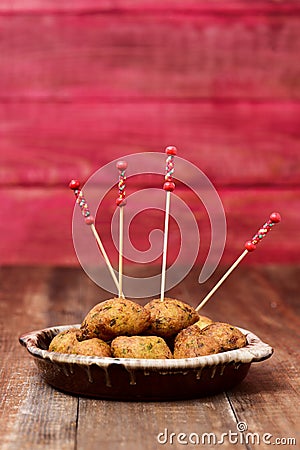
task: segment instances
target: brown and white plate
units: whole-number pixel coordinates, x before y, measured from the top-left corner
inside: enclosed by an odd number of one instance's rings
[[[169,400],[195,398],[213,394],[227,390],[238,384],[245,378],[252,362],[259,362],[271,357],[273,350],[269,345],[263,342],[252,332],[239,328],[246,335],[247,345],[243,348],[207,356],[182,359],[136,359],[84,356],[68,354],[62,354],[48,351],[49,344],[55,335],[64,330],[80,326],[80,324],[65,326],[58,326],[32,332],[22,335],[19,339],[33,357],[43,379],[52,386],[67,393],[104,399],[119,400]]]

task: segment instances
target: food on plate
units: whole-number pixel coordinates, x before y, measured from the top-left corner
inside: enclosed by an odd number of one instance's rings
[[[159,336],[166,338],[174,336],[180,331],[198,321],[199,316],[193,307],[179,300],[170,298],[165,298],[162,302],[159,298],[151,301],[145,305],[145,310],[149,312],[150,316],[150,326],[147,331],[147,334]]]
[[[61,353],[76,353],[75,349],[77,341],[77,337],[76,335],[78,331],[77,329],[73,328],[63,331],[55,336],[52,340],[49,347],[49,351],[51,351]]]
[[[176,337],[174,345],[174,358],[184,358],[201,356],[213,354],[244,347],[247,343],[246,338],[240,330],[230,324],[218,322],[213,322],[201,330],[197,323],[181,331]]]
[[[201,329],[195,324],[185,329],[184,329],[176,336],[174,346],[174,358],[176,359],[189,358],[207,355],[215,354],[220,352],[220,346],[216,340],[212,337],[203,335]]]
[[[77,339],[82,340],[90,339],[96,337],[106,341],[122,335],[128,336],[141,334],[150,326],[150,314],[144,307],[130,300],[122,298],[114,298],[99,303],[91,309],[85,318],[81,326],[81,332]]]
[[[111,349],[109,344],[100,339],[96,338],[92,338],[84,341],[80,341],[78,342],[77,353],[81,355],[91,356],[106,357],[111,357]]]
[[[206,328],[202,330],[202,334],[208,337],[212,337],[217,341],[220,346],[220,352],[232,350],[243,347],[247,344],[246,338],[244,334],[237,328],[227,323],[218,322],[214,322],[206,327]]]
[[[78,329],[73,328],[62,332],[55,336],[52,340],[49,347],[49,351],[61,353],[75,354],[82,355],[90,356],[109,357],[111,356],[111,350],[109,345],[101,339],[95,338],[83,341],[78,341],[77,337],[78,335]]]
[[[243,347],[247,344],[245,335],[237,328],[227,323],[215,322],[208,317],[199,315],[191,306],[179,300],[170,298],[152,300],[144,307],[130,300],[122,298],[115,298],[98,303],[89,312],[83,321],[80,328],[72,328],[62,332],[54,337],[49,347],[50,351],[92,356],[123,358],[158,359],[174,359],[190,358],[214,354]]]
[[[129,337],[125,336],[119,336],[112,341],[111,346],[113,356],[119,358],[130,358],[153,359],[169,359],[174,358],[170,350],[165,341],[161,337],[155,336],[133,336]]]
[[[213,320],[205,316],[200,316],[199,314],[199,320],[196,322],[195,323],[196,326],[200,328],[200,330],[204,329],[204,328],[213,323]]]

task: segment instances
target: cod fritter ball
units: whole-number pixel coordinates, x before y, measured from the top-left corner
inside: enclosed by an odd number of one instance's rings
[[[133,336],[129,337],[125,336],[121,336],[114,339],[111,344],[112,353],[114,357],[121,358],[130,358],[153,359],[169,359],[173,358],[172,354],[165,341],[161,337],[153,336]]]
[[[110,345],[98,338],[93,338],[83,341],[78,341],[77,352],[77,353],[81,355],[92,356],[107,357],[111,357],[112,355]]]
[[[61,353],[76,353],[76,348],[78,341],[77,342],[77,337],[78,329],[74,328],[72,328],[61,332],[54,337],[51,342],[49,347],[49,351]]]
[[[199,327],[195,324],[183,330],[176,336],[174,347],[174,358],[178,359],[187,358],[191,358],[201,356],[209,355],[219,353],[221,349],[217,341],[212,337],[203,335]]]
[[[77,338],[80,340],[84,340],[97,337],[106,341],[122,335],[135,335],[143,333],[148,327],[150,323],[150,314],[140,305],[127,299],[119,298],[115,298],[99,303],[92,308],[85,318],[81,326],[81,335]]]
[[[159,299],[155,299],[146,304],[145,308],[150,314],[150,326],[147,332],[148,334],[160,336],[165,338],[174,336],[181,330],[195,323],[200,317],[193,307],[177,299],[165,298],[163,302]]]
[[[205,316],[199,316],[199,320],[196,322],[195,323],[196,326],[199,327],[200,330],[204,329],[204,328],[213,323],[213,320]]]
[[[80,342],[77,338],[78,332],[79,330],[74,328],[62,332],[55,336],[52,340],[49,347],[49,351],[61,353],[74,354],[90,356],[109,357],[111,356],[111,350],[109,345],[105,342],[99,339],[95,338]]]
[[[214,324],[209,325],[204,329],[202,330],[202,334],[208,337],[214,338],[218,343],[220,345],[221,351],[227,351],[237,349],[245,346],[247,343],[245,335],[237,328],[227,323],[217,322],[212,323]]]

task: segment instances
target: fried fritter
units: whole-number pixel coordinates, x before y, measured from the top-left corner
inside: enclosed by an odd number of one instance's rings
[[[78,342],[77,339],[77,334],[78,330],[76,328],[72,328],[61,332],[54,337],[51,342],[49,347],[49,351],[51,351],[61,353],[76,353],[76,346]]]
[[[170,337],[176,335],[181,330],[195,323],[200,317],[193,307],[177,299],[165,298],[163,302],[159,299],[155,299],[146,304],[145,308],[150,314],[150,326],[146,333],[149,334],[164,337]]]
[[[79,341],[96,337],[105,340],[105,341],[113,339],[118,336],[125,335],[127,336],[141,334],[150,326],[150,314],[144,307],[130,300],[121,298],[114,298],[100,303],[94,306],[86,316],[81,326],[81,335],[78,337]]]
[[[243,347],[247,344],[246,338],[244,334],[237,328],[227,323],[218,322],[214,322],[202,330],[202,334],[206,336],[214,338],[218,343],[220,345],[221,351],[227,351],[232,350]]]
[[[201,330],[208,326],[209,325],[213,323],[213,320],[205,316],[199,316],[199,320],[196,322],[195,323],[200,329]]]
[[[89,356],[110,357],[112,356],[111,351],[110,345],[98,338],[93,338],[86,340],[82,341],[78,341],[77,352],[77,354]]]
[[[62,332],[55,336],[52,340],[49,347],[49,351],[60,353],[74,354],[90,356],[109,357],[111,356],[111,350],[109,345],[105,342],[99,339],[95,338],[87,340],[80,342],[77,339],[77,337],[79,330],[74,328]]]
[[[219,345],[217,341],[212,337],[203,335],[199,327],[196,323],[188,328],[182,330],[176,337],[174,347],[174,358],[180,359],[185,358],[189,358],[219,353],[221,350]]]
[[[123,358],[130,358],[153,359],[169,359],[173,358],[172,354],[165,341],[161,337],[153,336],[133,336],[129,337],[125,336],[119,336],[112,341],[111,346],[112,352],[114,357]]]

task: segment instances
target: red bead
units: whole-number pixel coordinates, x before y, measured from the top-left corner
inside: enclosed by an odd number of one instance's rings
[[[69,184],[69,188],[73,190],[79,189],[80,187],[80,182],[77,180],[71,180]]]
[[[270,216],[270,220],[274,223],[279,223],[281,221],[281,217],[279,213],[274,212],[274,214],[273,212]]]
[[[267,233],[269,231],[265,228],[261,228],[260,230],[259,228],[258,235],[263,235]]]
[[[174,146],[168,146],[165,150],[165,152],[166,154],[175,156],[177,153],[177,148]]]
[[[116,168],[121,171],[123,171],[127,169],[127,162],[125,161],[118,161],[116,164]]]
[[[121,198],[117,198],[116,201],[117,206],[125,206],[127,203],[126,199]]]
[[[89,225],[90,225],[94,224],[95,220],[93,216],[89,216],[84,219],[86,224]]]
[[[164,183],[163,188],[164,190],[172,192],[173,190],[174,192],[175,187],[175,183],[173,182],[168,181]]]
[[[245,249],[249,251],[247,252],[251,252],[255,250],[256,249],[256,245],[251,241],[247,241],[245,244]]]

